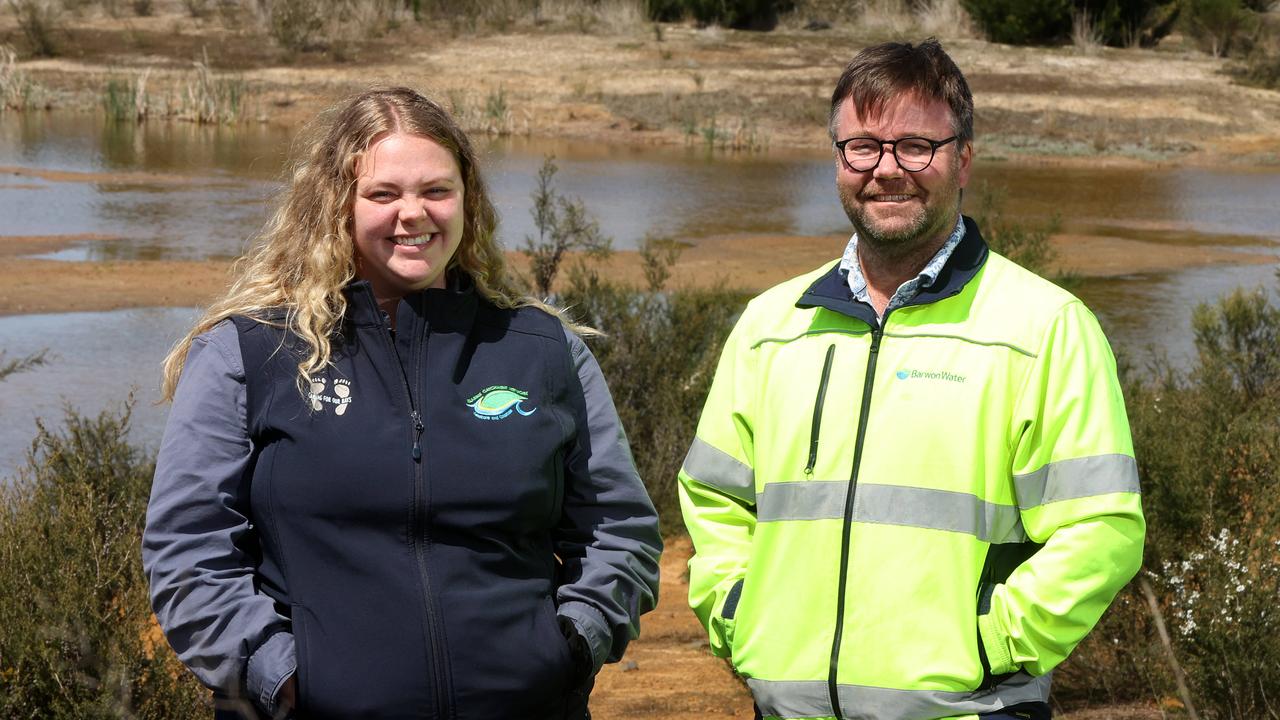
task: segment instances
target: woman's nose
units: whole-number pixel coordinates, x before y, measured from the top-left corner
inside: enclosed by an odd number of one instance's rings
[[[425,202],[422,198],[414,196],[405,196],[401,201],[399,216],[402,221],[415,221],[423,219],[427,214]]]

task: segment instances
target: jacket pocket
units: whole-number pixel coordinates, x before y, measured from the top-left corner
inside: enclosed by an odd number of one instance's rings
[[[808,457],[804,472],[807,477],[812,475],[817,461],[822,417],[827,389],[833,362],[836,347],[834,343],[828,347],[826,354],[815,401],[811,425],[811,431]]]
[[[976,629],[978,656],[984,673],[978,691],[990,690],[1014,674],[1018,669],[1013,663],[1006,648],[1006,639],[1002,635],[991,613],[992,596],[997,585],[990,583],[982,583],[979,588]]]
[[[736,647],[736,619],[737,611],[744,585],[744,579],[738,579],[730,589],[722,606],[720,614],[721,631],[725,642],[725,646],[729,649],[731,659]]]

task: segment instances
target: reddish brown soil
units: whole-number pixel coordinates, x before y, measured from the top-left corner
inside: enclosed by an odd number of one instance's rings
[[[631,644],[622,662],[606,666],[599,675],[590,705],[594,720],[618,720],[636,718],[651,720],[690,720],[726,717],[749,718],[753,716],[749,693],[724,662],[710,655],[705,634],[687,604],[686,566],[693,546],[687,537],[668,538],[661,565],[662,583],[658,608],[642,618],[640,637]]]

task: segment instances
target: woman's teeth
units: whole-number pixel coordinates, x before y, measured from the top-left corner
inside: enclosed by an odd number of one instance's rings
[[[425,234],[409,237],[392,237],[394,242],[399,245],[412,246],[417,246],[425,244],[434,237],[434,233],[425,233]]]

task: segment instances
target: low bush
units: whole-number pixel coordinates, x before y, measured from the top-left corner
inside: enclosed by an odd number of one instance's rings
[[[1087,25],[1100,41],[1110,46],[1153,45],[1171,30],[1181,4],[1178,0],[961,0],[964,7],[992,41],[1011,44],[1055,44],[1070,39],[1074,26]]]
[[[795,4],[789,0],[649,0],[649,18],[656,21],[676,21],[691,18],[701,25],[714,24],[737,29],[760,30],[771,30],[777,25],[780,14],[790,11]]]
[[[1245,33],[1256,24],[1254,14],[1246,9],[1240,0],[1185,0],[1183,16],[1183,25],[1187,32],[1198,41],[1203,49],[1216,57],[1226,56]]]
[[[588,343],[599,361],[629,439],[638,470],[658,511],[664,534],[682,529],[676,489],[676,476],[690,447],[723,344],[749,295],[725,288],[665,290],[668,265],[674,260],[672,246],[650,240],[643,249],[649,288],[632,288],[605,279],[580,265],[571,268],[566,289],[558,298],[576,319],[604,333]]]
[[[979,201],[972,213],[990,249],[1027,269],[1060,285],[1069,286],[1077,281],[1076,275],[1057,267],[1058,254],[1049,238],[1060,229],[1060,219],[1055,215],[1043,224],[1029,225],[1006,216],[1005,205],[1008,196],[1004,189],[982,181],[977,188]]]
[[[52,56],[57,54],[58,49],[54,35],[61,31],[63,7],[60,0],[8,0],[8,5],[14,14],[18,27],[30,46],[33,54],[40,56]]]
[[[1146,378],[1129,373],[1125,388],[1149,525],[1143,575],[1150,582],[1170,635],[1167,645],[1158,638],[1152,613],[1134,586],[1126,590],[1100,626],[1058,674],[1060,695],[1066,699],[1100,695],[1106,701],[1155,700],[1176,697],[1175,661],[1185,669],[1192,702],[1206,717],[1236,719],[1277,717],[1276,688],[1280,688],[1280,619],[1274,608],[1280,593],[1280,412],[1280,360],[1274,351],[1280,339],[1280,311],[1263,291],[1238,290],[1213,304],[1199,306],[1192,321],[1198,358],[1188,372],[1158,364]],[[1099,691],[1113,678],[1136,678]]]
[[[140,538],[154,462],[128,443],[129,413],[86,418],[69,411],[62,431],[39,426],[26,469],[10,482],[0,484],[0,718],[48,718],[63,719],[121,717],[159,720],[211,715],[205,692],[168,649],[153,622],[140,560]]]

